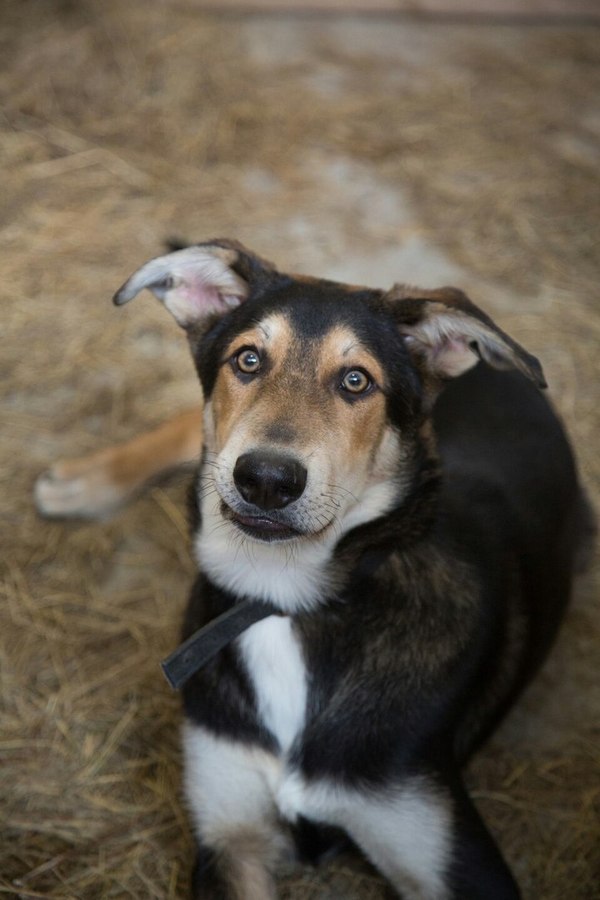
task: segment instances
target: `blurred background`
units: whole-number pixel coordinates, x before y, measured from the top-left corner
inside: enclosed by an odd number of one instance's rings
[[[138,433],[200,397],[183,335],[149,296],[118,312],[110,295],[141,262],[161,252],[165,238],[235,237],[282,268],[381,287],[403,280],[428,287],[451,283],[462,288],[544,363],[552,397],[569,428],[590,495],[600,501],[599,427],[600,11],[594,0],[417,0],[209,3],[191,0],[5,0],[0,13],[1,293],[2,495],[0,630],[0,894],[25,898],[184,898],[193,851],[179,789],[178,706],[157,665],[176,644],[183,603],[193,574],[187,536],[184,475],[154,488],[109,522],[53,523],[38,518],[30,498],[35,477],[58,457],[82,454]],[[600,896],[600,734],[598,566],[579,582],[565,629],[544,672],[467,775],[477,803],[521,882],[526,900],[582,900]],[[283,900],[379,900],[386,889],[367,867],[345,857],[327,868],[282,873]]]

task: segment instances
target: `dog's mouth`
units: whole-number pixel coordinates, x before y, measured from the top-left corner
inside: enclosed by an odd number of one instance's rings
[[[302,536],[302,532],[289,524],[278,520],[264,513],[253,515],[244,515],[233,510],[226,504],[222,502],[222,512],[225,518],[229,519],[239,530],[250,537],[263,542],[281,541],[294,539]]]

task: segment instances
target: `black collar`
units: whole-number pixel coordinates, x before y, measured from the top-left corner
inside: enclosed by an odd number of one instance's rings
[[[173,689],[178,690],[217,653],[249,627],[259,621],[271,615],[281,615],[281,611],[272,605],[254,600],[246,600],[236,604],[195,632],[161,663],[165,677]]]

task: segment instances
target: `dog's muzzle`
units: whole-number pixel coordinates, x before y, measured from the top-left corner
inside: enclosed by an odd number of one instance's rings
[[[264,540],[284,539],[296,536],[300,533],[289,522],[288,517],[280,513],[303,495],[307,479],[307,470],[298,460],[291,456],[267,450],[245,452],[237,459],[233,473],[233,480],[238,493],[244,502],[244,509],[233,511],[233,518],[238,527],[253,537]]]

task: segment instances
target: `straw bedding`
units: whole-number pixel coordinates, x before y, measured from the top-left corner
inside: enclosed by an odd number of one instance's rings
[[[598,268],[600,44],[597,31],[420,25],[403,20],[211,17],[199,14],[192,2],[6,2],[0,32],[2,119],[2,373],[3,423],[0,468],[3,480],[0,755],[0,894],[25,898],[184,898],[192,848],[179,790],[178,705],[159,675],[158,662],[175,645],[181,610],[192,574],[183,504],[187,475],[156,486],[111,521],[90,524],[41,521],[30,500],[34,477],[57,457],[85,452],[136,433],[196,399],[197,391],[183,338],[159,306],[146,297],[118,312],[107,301],[115,287],[169,235],[236,237],[281,264],[314,274],[350,274],[376,285],[407,276],[426,285],[453,277],[544,362],[555,400],[570,429],[589,492],[598,502]],[[600,726],[597,666],[600,621],[597,566],[579,583],[566,626],[545,671],[468,774],[475,797],[531,900],[592,899],[600,883]],[[346,858],[320,871],[283,872],[280,892],[290,900],[382,898],[386,891],[369,868]]]

